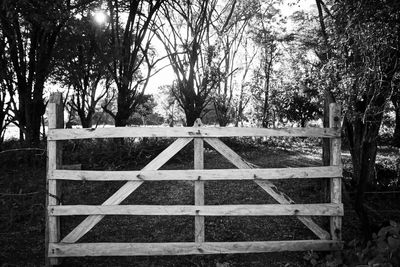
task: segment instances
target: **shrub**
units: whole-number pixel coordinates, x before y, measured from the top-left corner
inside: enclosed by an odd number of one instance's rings
[[[323,257],[314,252],[310,252],[303,258],[310,262],[312,266],[328,267],[345,266],[368,266],[391,267],[400,266],[400,225],[391,220],[389,225],[381,228],[377,233],[373,234],[373,239],[369,241],[365,244],[358,240],[351,240],[340,253],[331,253]]]

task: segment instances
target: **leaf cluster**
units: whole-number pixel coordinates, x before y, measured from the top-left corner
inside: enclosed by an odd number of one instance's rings
[[[400,224],[393,221],[390,221],[389,225],[381,228],[378,232],[373,234],[373,239],[366,244],[358,240],[354,240],[350,241],[341,253],[332,253],[322,257],[318,254],[314,252],[310,252],[303,258],[313,266],[325,267],[350,266],[373,266],[392,267],[400,265]]]

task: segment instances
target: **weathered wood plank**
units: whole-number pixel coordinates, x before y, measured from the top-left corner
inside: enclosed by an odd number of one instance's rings
[[[155,158],[148,164],[142,170],[155,170],[159,168],[163,165],[178,152],[190,142],[193,138],[179,138],[173,142],[170,146],[163,151]],[[104,215],[94,215],[88,217],[83,221],[62,240],[62,242],[67,243],[73,243],[77,241],[91,229],[99,222],[103,219]],[[127,197],[143,183],[142,181],[129,181],[104,202],[102,205],[117,205],[123,201]]]
[[[339,250],[343,247],[343,242],[328,240],[298,240],[294,241],[267,241],[245,242],[226,242],[178,243],[82,243],[76,244],[54,243],[50,244],[49,251],[49,255],[53,257],[68,257],[91,256],[120,256],[161,255],[181,255],[204,254],[221,254],[244,253],[260,253],[271,252],[294,251],[330,251]]]
[[[341,137],[335,138],[330,140],[330,153],[331,151],[330,160],[330,164],[334,166],[341,166]],[[335,178],[330,179],[330,189],[331,203],[335,203],[339,204],[342,200],[342,182],[340,178],[335,177]],[[334,103],[330,104],[329,117],[329,123],[330,127],[340,129],[341,125],[341,110],[340,105]],[[337,216],[330,218],[330,228],[333,241],[334,240],[341,240],[342,218]]]
[[[203,139],[196,138],[194,141],[194,169],[199,170],[204,169],[204,152],[203,154],[204,147],[204,143]],[[195,219],[195,231],[194,229],[195,242],[205,242],[205,231],[204,216],[201,216],[198,210],[195,210],[195,214],[197,212]],[[204,181],[198,180],[194,182],[195,189],[194,187],[194,202],[196,206],[200,206],[204,205]],[[201,127],[201,122],[199,118],[196,122],[197,126]]]
[[[281,168],[255,169],[225,169],[191,170],[158,170],[122,171],[86,171],[64,170],[55,170],[51,179],[90,181],[118,181],[122,180],[141,181],[156,181],[179,180],[201,181],[212,180],[261,180],[284,179],[321,178],[342,177],[342,166],[324,166],[322,167]]]
[[[343,216],[343,204],[338,204],[324,203],[322,204],[268,204],[246,205],[193,205],[116,205],[104,205],[99,206],[87,205],[74,205],[48,206],[49,215],[54,216],[87,215],[150,215],[154,216],[157,215],[197,216],[205,217],[202,216],[292,216],[296,215],[313,216]]]
[[[60,141],[47,141],[47,146],[47,205],[60,205],[61,187],[61,181],[54,180],[52,177],[54,170],[60,167],[62,163],[62,145]],[[55,93],[50,96],[48,110],[49,129],[62,128],[64,127],[63,109],[62,102],[62,93]],[[46,245],[47,247],[49,242],[59,242],[60,238],[60,220],[56,217],[50,217],[46,214]],[[46,265],[56,265],[60,264],[60,261],[56,259],[48,259],[48,255],[46,255]]]
[[[236,153],[230,148],[226,145],[220,140],[215,138],[205,138],[204,140],[208,143],[222,155],[238,168],[245,169],[251,169],[252,167],[246,162]],[[272,197],[277,201],[282,204],[293,204],[295,203],[292,199],[282,192],[272,183],[266,180],[256,180],[255,182],[262,188]],[[330,234],[319,226],[313,221],[311,217],[297,216],[298,219],[305,225],[315,234],[321,239],[330,239]]]
[[[48,140],[70,140],[94,138],[112,138],[135,137],[220,137],[243,136],[256,136],[260,137],[267,136],[309,137],[334,138],[340,136],[340,129],[320,128],[294,128],[272,129],[261,128],[241,127],[203,127],[199,129],[196,127],[117,127],[119,128],[111,127],[110,128],[82,129],[62,129],[64,130],[54,129],[48,131]]]

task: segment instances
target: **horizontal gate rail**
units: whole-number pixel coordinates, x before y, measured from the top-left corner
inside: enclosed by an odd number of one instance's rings
[[[337,177],[342,177],[342,166],[325,166],[321,167],[284,168],[265,168],[246,170],[241,169],[185,170],[174,170],[122,171],[96,171],[74,170],[54,170],[50,179],[61,180],[96,181],[156,181],[179,180],[199,181],[212,180],[252,180],[295,179],[315,179]]]
[[[234,137],[247,136],[258,137],[271,136],[294,137],[309,137],[332,138],[340,137],[340,130],[336,128],[295,128],[275,129],[244,127],[239,128],[235,127],[202,127],[201,129],[194,127],[121,127],[117,130],[113,127],[108,128],[76,129],[49,129],[48,134],[48,140],[68,140],[85,139],[98,138],[151,137],[195,137],[199,138],[210,137]]]
[[[163,128],[159,127],[136,127],[89,129],[62,129],[62,116],[61,95],[52,95],[49,106],[48,163],[47,173],[48,193],[46,215],[46,265],[58,265],[61,257],[98,256],[174,255],[236,253],[248,253],[317,250],[338,250],[342,248],[341,227],[344,210],[341,200],[342,172],[340,149],[340,107],[334,104],[330,108],[330,128],[302,128],[280,129],[202,127],[201,122],[197,121],[194,127]],[[71,140],[91,138],[119,138],[121,137],[179,137],[172,144],[158,155],[140,171],[103,171],[75,170],[78,165],[70,166],[62,165],[60,140]],[[218,138],[230,136],[294,136],[331,138],[331,166],[292,168],[260,168],[247,162]],[[195,225],[194,232],[194,242],[166,243],[76,243],[107,215],[160,216],[194,216]],[[319,238],[319,240],[263,241],[245,242],[206,242],[204,216],[295,216]],[[204,205],[204,182],[213,180],[223,181],[234,180],[253,180],[279,204],[215,205]],[[171,181],[174,180],[194,181],[194,205],[119,205],[145,181]],[[60,182],[69,180],[82,181],[127,181],[124,185],[100,205],[61,205],[59,201],[61,193]],[[271,181],[281,179],[330,179],[331,203],[297,204],[288,196],[279,190]],[[194,141],[194,170],[157,170],[191,141]],[[204,141],[239,169],[222,169],[204,170]],[[69,233],[62,238],[60,232],[60,218],[66,216],[82,216],[88,216]],[[311,216],[328,216],[330,220],[330,233],[320,227]]]
[[[196,205],[106,205],[102,206],[90,205],[73,205],[49,206],[48,211],[50,216],[90,215],[170,215],[193,216],[199,215],[204,216],[292,216],[296,215],[311,216],[343,216],[343,204],[336,204],[327,203],[325,204],[269,204],[245,205],[204,205],[200,206]]]
[[[93,256],[124,256],[179,255],[212,254],[255,253],[293,251],[331,251],[340,250],[342,246],[341,242],[329,240],[291,240],[289,241],[263,241],[241,242],[205,242],[197,243],[193,242],[161,243],[80,243],[76,244],[54,243],[49,244],[50,253],[48,257],[70,257]]]

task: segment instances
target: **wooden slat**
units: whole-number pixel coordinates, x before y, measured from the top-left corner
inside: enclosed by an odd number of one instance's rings
[[[194,141],[194,169],[199,170],[204,169],[204,152],[203,154],[204,147],[204,143],[203,139],[196,138]],[[205,242],[205,231],[204,216],[201,216],[200,209],[196,209],[195,213],[197,212],[195,219],[195,231],[194,229],[195,242]],[[195,198],[194,201],[195,205],[200,206],[204,205],[204,181],[197,180],[194,183],[195,188],[194,189]],[[198,126],[201,126],[201,121],[198,119],[196,122]]]
[[[178,243],[82,243],[76,244],[54,243],[50,244],[49,251],[49,255],[53,257],[67,257],[90,256],[120,256],[161,255],[181,255],[204,254],[221,254],[244,253],[260,253],[271,252],[294,251],[328,251],[339,250],[344,246],[342,242],[327,240],[298,240],[294,241],[268,241],[246,242],[226,242]]]
[[[170,146],[163,151],[155,158],[148,164],[142,170],[155,170],[159,168],[163,165],[178,152],[190,142],[193,138],[179,138],[173,142]],[[88,217],[83,221],[62,240],[62,242],[69,243],[73,243],[77,241],[91,229],[99,222],[103,219],[104,215],[94,215]],[[125,199],[144,182],[138,181],[129,181],[103,203],[102,205],[117,205]]]
[[[52,179],[53,171],[61,166],[62,162],[62,144],[58,141],[47,141],[47,146],[47,205],[60,205],[61,187],[60,181]],[[63,128],[64,124],[62,100],[62,93],[55,93],[50,96],[48,110],[49,129],[58,128]],[[46,214],[46,245],[47,247],[49,242],[59,242],[60,238],[60,220],[56,217],[50,217]],[[48,255],[46,255],[46,265],[57,265],[61,263],[56,259],[48,259]]]
[[[155,181],[178,180],[202,181],[211,180],[247,180],[284,179],[321,178],[342,177],[342,166],[324,166],[322,167],[281,168],[255,169],[219,169],[197,170],[158,170],[122,171],[86,171],[64,170],[55,170],[51,179],[90,181],[118,181],[122,180],[141,181]]]
[[[49,130],[48,135],[48,140],[71,140],[93,138],[111,138],[134,137],[222,137],[245,136],[256,136],[260,137],[267,136],[309,137],[315,137],[332,138],[340,136],[340,132],[338,129],[322,128],[292,128],[276,129],[236,127],[203,127],[199,129],[196,127],[117,127],[119,128],[112,127],[108,128],[84,129],[67,129],[59,130],[57,129]]]
[[[165,205],[109,205],[105,206],[81,205],[48,206],[48,211],[50,215],[55,216],[86,215],[153,215],[151,216],[165,215],[196,216],[196,218],[206,216],[291,216],[295,215],[316,216],[343,216],[343,204],[338,204],[325,203],[323,204],[269,204],[245,205],[198,205],[175,205],[171,206]],[[203,242],[204,240],[197,242]]]
[[[331,151],[330,160],[330,165],[337,166],[341,166],[341,138],[331,139],[330,146],[330,153]],[[341,179],[337,178],[331,178],[330,181],[330,188],[331,202],[337,204],[341,203],[342,195],[342,183]],[[341,123],[341,113],[340,106],[335,103],[330,104],[329,117],[329,121],[330,127],[336,128],[340,129]],[[330,217],[330,226],[332,238],[334,240],[341,240],[342,217]]]
[[[226,158],[233,164],[237,167],[243,169],[251,169],[252,167],[246,162],[236,153],[230,148],[224,144],[221,140],[214,138],[205,138],[204,140],[208,143],[222,155]],[[261,181],[259,180],[254,181],[262,188],[272,197],[281,204],[293,204],[295,203],[292,199],[282,192],[272,183],[266,180]],[[298,219],[305,225],[315,234],[322,239],[330,239],[330,234],[319,226],[313,221],[311,217],[297,216]]]

